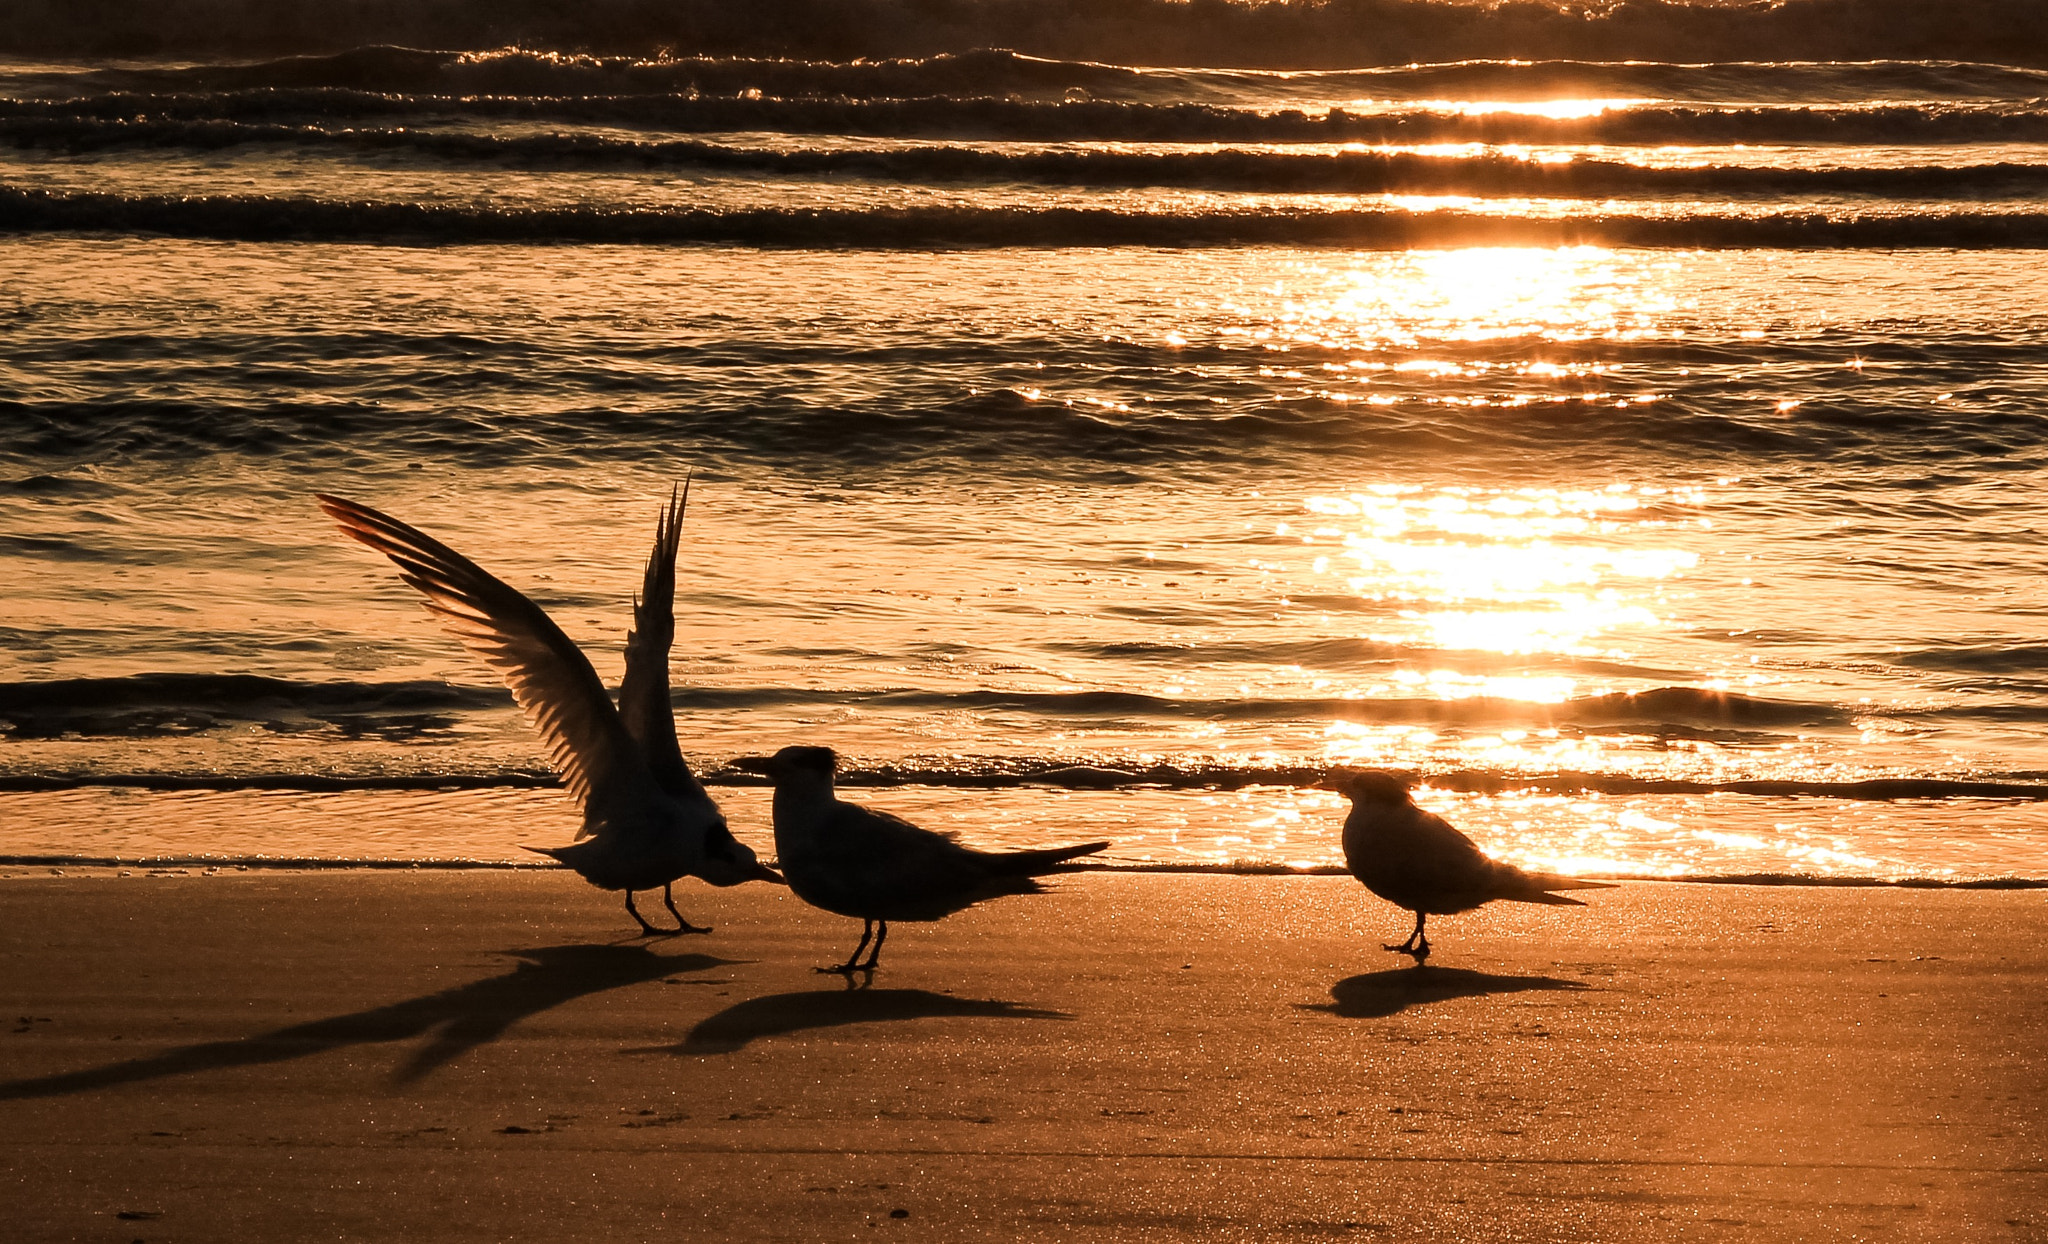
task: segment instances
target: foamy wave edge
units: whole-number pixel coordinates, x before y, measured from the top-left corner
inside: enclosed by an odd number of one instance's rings
[[[1814,798],[1869,802],[1958,799],[2048,802],[2048,782],[1959,779],[1935,777],[1884,777],[1835,782],[1767,779],[1712,781],[1576,772],[1525,774],[1463,770],[1410,776],[1432,788],[1464,793],[1643,796],[1729,795],[1768,798]],[[1083,791],[1158,790],[1213,791],[1312,787],[1341,766],[1311,765],[1248,767],[1155,765],[1129,769],[1079,764],[1026,765],[1013,768],[939,768],[909,764],[849,768],[837,774],[837,785],[848,788],[922,787],[989,790],[1031,787]],[[502,789],[548,789],[560,785],[552,775],[532,770],[473,774],[372,775],[156,773],[0,775],[0,794],[31,794],[109,788],[171,793],[291,792],[449,792]],[[723,767],[700,775],[707,786],[726,788],[767,786],[769,779]]]
[[[147,234],[240,241],[410,242],[425,244],[600,244],[752,246],[773,249],[913,250],[1140,246],[1174,248],[1266,245],[1399,249],[1422,246],[1604,246],[1705,249],[2048,249],[2048,213],[2015,211],[1829,215],[1819,213],[1703,214],[1674,217],[1608,213],[1542,218],[1434,210],[1263,210],[1175,213],[1078,208],[942,208],[875,211],[513,208],[246,196],[180,197],[57,192],[0,185],[0,233]]]

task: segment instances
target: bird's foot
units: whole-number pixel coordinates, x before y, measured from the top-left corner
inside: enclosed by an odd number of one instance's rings
[[[642,936],[650,938],[660,938],[673,937],[692,930],[686,927],[672,930],[659,928],[650,924],[641,920]]]
[[[1412,940],[1408,943],[1398,944],[1383,944],[1383,949],[1389,952],[1398,953],[1410,956],[1418,967],[1423,965],[1431,953],[1431,949],[1427,943],[1416,944]]]
[[[839,965],[815,967],[814,971],[819,974],[836,974],[844,976],[850,980],[857,973],[866,973],[871,975],[874,969],[872,965],[865,965],[850,961]]]
[[[669,888],[665,886],[663,894],[664,905],[678,923],[675,934],[708,934],[712,932],[711,926],[694,926],[684,917],[675,904]]]

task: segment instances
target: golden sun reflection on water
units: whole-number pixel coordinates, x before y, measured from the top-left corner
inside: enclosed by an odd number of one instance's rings
[[[1425,341],[1474,342],[1529,335],[1556,340],[1650,335],[1679,300],[1664,281],[1677,265],[1624,262],[1614,251],[1600,247],[1476,248],[1410,252],[1391,263],[1383,257],[1347,264],[1307,260],[1296,267],[1297,279],[1277,286],[1281,303],[1253,313],[1271,324],[1267,332],[1281,340],[1339,348],[1367,345],[1415,346]],[[1454,201],[1433,199],[1410,206],[1457,206]]]
[[[1341,579],[1347,592],[1389,605],[1388,618],[1396,627],[1373,638],[1461,651],[1588,654],[1610,652],[1615,639],[1663,625],[1656,605],[1662,583],[1698,565],[1697,552],[1645,540],[1673,523],[1669,517],[1645,515],[1646,504],[1695,506],[1701,499],[1692,493],[1617,485],[1595,489],[1435,489],[1388,485],[1348,495],[1309,497],[1303,508],[1328,522],[1314,534],[1341,549],[1340,557],[1317,562],[1325,574]],[[1556,702],[1577,690],[1570,678],[1509,675],[1467,676],[1419,670],[1399,677],[1408,688],[1425,688],[1445,699],[1484,695]]]
[[[1722,795],[1669,797],[1519,792],[1468,794],[1423,785],[1414,792],[1419,806],[1443,816],[1494,857],[1520,866],[1572,875],[1674,879],[1761,874],[1779,875],[1948,878],[1971,871],[1922,862],[1927,846],[1912,815],[1902,819],[1887,805],[1801,799],[1797,808],[1782,807],[1783,801]],[[1191,792],[1160,802],[1179,806],[1181,819],[1154,812],[1147,823],[1167,829],[1145,839],[1123,838],[1111,853],[1116,862],[1228,865],[1251,863],[1300,869],[1342,867],[1341,827],[1350,807],[1344,796],[1321,790],[1256,787],[1228,793]],[[1231,833],[1190,835],[1186,829],[1210,819],[1228,822]]]
[[[2011,874],[2011,861],[2048,831],[2048,805],[1983,800],[1860,801],[1727,795],[1469,794],[1424,785],[1416,791],[1417,803],[1449,820],[1491,855],[1519,865],[1581,875],[1678,878],[1759,874],[1940,879]],[[523,825],[539,841],[574,833],[574,815],[558,790],[366,791],[336,794],[292,791],[143,792],[93,787],[76,791],[0,793],[0,817],[12,827],[15,852],[138,861],[170,857],[197,861],[413,859],[538,864],[507,837],[507,825]],[[1115,843],[1100,861],[1115,866],[1257,866],[1328,870],[1343,867],[1341,836],[1349,800],[1330,790],[1267,786],[1225,791],[1139,787],[1108,791],[992,789],[965,800],[957,788],[911,786],[861,792],[861,798],[929,827],[955,831],[973,845],[1002,849],[1100,837]],[[715,791],[741,837],[772,858],[766,790],[719,787]]]
[[[1473,735],[1440,733],[1427,727],[1335,721],[1325,725],[1321,759],[1331,766],[1408,768],[1417,765],[1449,769],[1469,769],[1502,772],[1600,772],[1624,764],[1645,741],[1637,737],[1567,733],[1556,728],[1510,729]],[[1534,703],[1558,703],[1563,697],[1502,695],[1498,698],[1524,698]]]
[[[1607,112],[1642,106],[1656,101],[1648,98],[1618,97],[1590,97],[1541,100],[1456,100],[1452,99],[1402,100],[1402,108],[1474,116],[1508,114],[1558,120],[1577,120],[1601,115]],[[1378,101],[1359,100],[1358,105],[1367,106]]]

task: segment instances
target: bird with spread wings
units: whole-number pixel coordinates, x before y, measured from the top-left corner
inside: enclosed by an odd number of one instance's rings
[[[563,847],[528,848],[559,860],[602,889],[625,891],[626,908],[648,936],[711,931],[688,923],[673,903],[672,882],[693,875],[719,886],[782,878],[733,836],[721,812],[683,759],[675,727],[669,684],[669,657],[674,635],[675,568],[688,483],[672,494],[657,527],[627,645],[625,674],[616,708],[588,658],[538,605],[448,546],[371,507],[323,493],[315,499],[346,535],[389,558],[445,628],[473,653],[497,669],[540,735],[555,771],[583,810],[578,841]],[[671,931],[650,924],[633,905],[634,891],[658,888],[679,926]]]

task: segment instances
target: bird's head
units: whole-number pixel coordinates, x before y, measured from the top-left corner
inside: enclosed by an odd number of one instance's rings
[[[812,746],[788,746],[769,756],[740,757],[731,762],[734,767],[743,771],[765,775],[779,784],[788,781],[819,781],[829,786],[837,764],[836,754],[831,748]]]
[[[1402,805],[1410,802],[1409,789],[1411,781],[1397,774],[1380,770],[1335,771],[1317,784],[1318,788],[1334,790],[1347,795],[1356,804],[1379,804]]]
[[[755,880],[785,885],[787,881],[779,872],[760,862],[754,849],[734,837],[727,831],[710,835],[698,874],[702,879],[715,886],[732,886]]]

